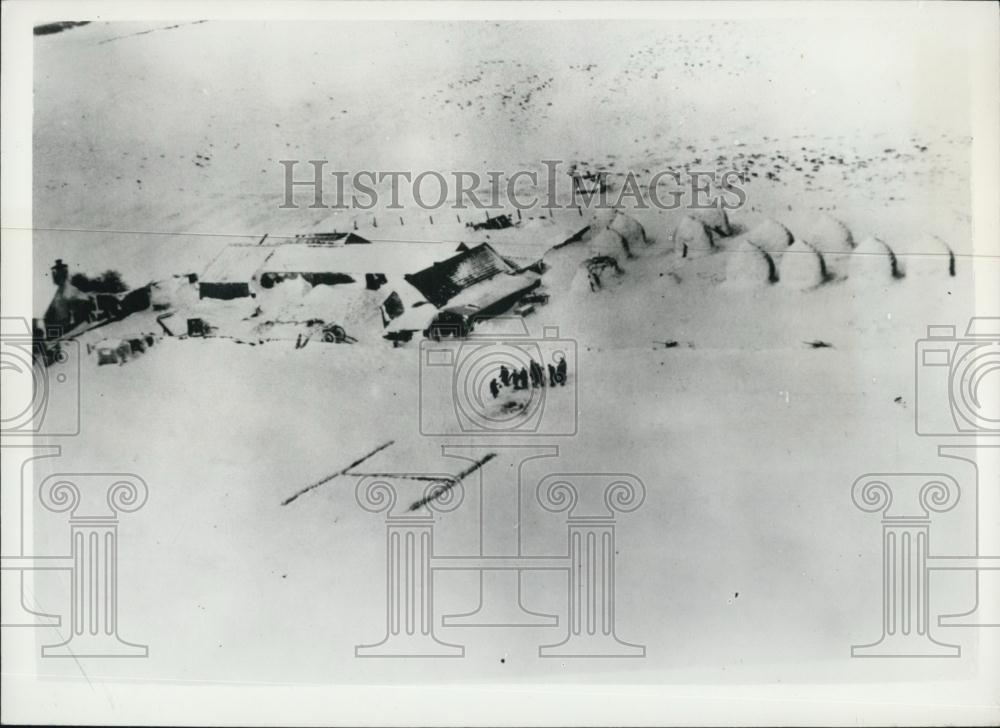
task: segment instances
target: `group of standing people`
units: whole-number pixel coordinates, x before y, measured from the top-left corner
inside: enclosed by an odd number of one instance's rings
[[[567,378],[567,366],[566,357],[561,357],[556,365],[547,364],[548,384],[546,386],[546,370],[538,363],[532,359],[527,367],[511,370],[505,365],[501,365],[499,373],[499,383],[497,377],[490,380],[489,387],[492,397],[496,400],[502,387],[512,387],[516,390],[548,386],[552,387],[565,385]]]

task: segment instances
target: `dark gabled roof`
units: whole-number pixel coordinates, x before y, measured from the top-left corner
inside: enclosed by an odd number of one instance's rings
[[[442,306],[463,290],[481,281],[486,280],[500,273],[513,273],[516,269],[507,262],[487,243],[483,243],[441,262],[437,262],[422,270],[404,277],[412,285],[431,303],[437,307]]]
[[[372,242],[352,232],[332,232],[330,233],[311,233],[294,235],[293,242],[314,245],[368,244]]]

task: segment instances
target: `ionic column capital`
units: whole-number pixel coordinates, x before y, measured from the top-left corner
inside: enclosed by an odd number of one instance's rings
[[[870,473],[857,478],[852,487],[852,500],[859,509],[868,512],[882,512],[883,522],[906,521],[929,521],[931,512],[946,512],[956,505],[960,496],[960,487],[953,477],[941,473]]]

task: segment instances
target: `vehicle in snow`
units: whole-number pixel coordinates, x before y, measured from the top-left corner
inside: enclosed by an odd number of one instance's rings
[[[463,338],[468,336],[474,328],[475,319],[480,312],[479,307],[468,305],[445,308],[439,312],[425,332],[425,336],[437,340],[449,336],[456,338]]]
[[[328,343],[343,343],[348,340],[349,337],[343,327],[335,324],[325,326],[322,331],[323,340]]]
[[[521,304],[529,304],[546,305],[549,301],[550,295],[547,293],[535,291],[527,294],[520,299]]]
[[[514,314],[523,317],[527,316],[531,314],[535,311],[535,305],[530,303],[526,303],[519,306],[514,309]]]
[[[98,365],[115,364],[125,364],[133,353],[133,349],[129,340],[104,340],[95,346]]]

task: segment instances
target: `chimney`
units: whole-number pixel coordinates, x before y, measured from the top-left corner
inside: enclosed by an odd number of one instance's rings
[[[62,287],[68,279],[68,267],[61,259],[57,259],[51,269],[53,283],[58,287]]]

